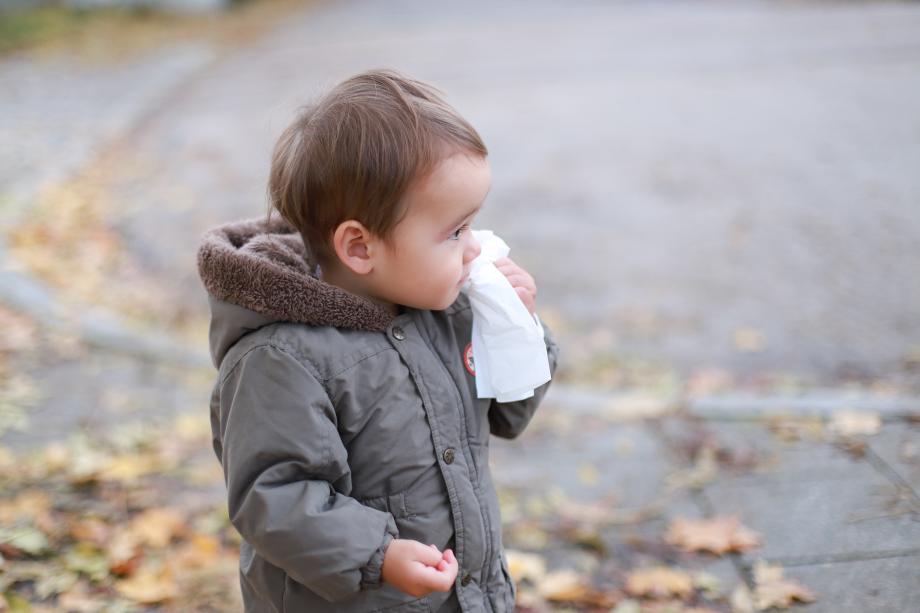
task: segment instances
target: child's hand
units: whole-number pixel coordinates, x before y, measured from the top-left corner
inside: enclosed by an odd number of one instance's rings
[[[449,548],[442,554],[434,544],[427,546],[412,539],[393,539],[386,551],[381,572],[383,580],[405,593],[415,597],[421,597],[434,591],[448,592],[454,584],[458,571],[458,562]]]
[[[509,258],[505,257],[494,261],[496,268],[505,275],[532,316],[535,312],[535,304],[537,289],[534,280],[530,274],[516,264]]]

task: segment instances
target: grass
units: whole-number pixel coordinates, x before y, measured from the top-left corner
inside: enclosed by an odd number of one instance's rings
[[[116,60],[172,42],[207,39],[218,44],[237,44],[258,35],[291,11],[308,3],[296,0],[235,0],[227,10],[195,14],[172,13],[140,7],[80,9],[57,5],[0,11],[0,56],[18,52],[76,55],[88,60]]]

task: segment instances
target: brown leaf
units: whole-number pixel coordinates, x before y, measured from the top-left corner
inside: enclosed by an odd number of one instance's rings
[[[537,587],[537,591],[544,599],[554,602],[562,602],[605,609],[611,609],[621,598],[620,593],[616,591],[604,591],[594,588],[576,572],[568,570],[561,570],[552,572],[544,576]]]
[[[779,565],[770,565],[759,559],[755,564],[753,572],[755,581],[754,600],[755,605],[758,610],[765,610],[772,607],[787,608],[795,601],[804,602],[811,602],[815,600],[814,594],[806,588],[796,582],[782,578],[785,570]]]
[[[717,555],[723,555],[728,552],[743,552],[758,547],[760,543],[759,535],[741,525],[739,518],[732,516],[721,516],[711,519],[695,520],[678,517],[672,521],[665,537],[666,542],[689,552],[700,551],[708,551]]]
[[[144,555],[136,534],[128,528],[116,531],[106,548],[106,556],[109,562],[109,566],[112,573],[121,576],[126,576],[136,572]]]
[[[109,543],[112,532],[112,528],[102,520],[95,518],[72,520],[69,528],[69,532],[72,538],[79,542],[86,542],[98,547],[103,548]]]
[[[643,597],[664,598],[675,596],[682,598],[689,597],[693,592],[693,581],[689,574],[681,570],[659,566],[632,571],[627,577],[626,590],[630,595]]]

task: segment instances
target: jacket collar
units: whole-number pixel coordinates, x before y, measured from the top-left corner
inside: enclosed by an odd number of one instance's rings
[[[384,330],[395,319],[387,310],[372,301],[325,282],[318,277],[317,265],[312,259],[299,233],[282,219],[275,217],[234,221],[209,230],[203,237],[197,256],[199,275],[211,298],[257,313],[270,321],[287,321],[319,326],[329,326],[362,330]]]

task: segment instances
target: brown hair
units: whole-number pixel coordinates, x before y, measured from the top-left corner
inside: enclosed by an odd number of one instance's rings
[[[312,256],[322,264],[333,260],[332,235],[336,227],[345,220],[355,219],[388,244],[395,227],[407,212],[402,197],[413,181],[427,175],[441,160],[458,151],[487,156],[487,150],[476,130],[447,103],[436,88],[392,70],[381,69],[360,73],[338,84],[315,103],[302,108],[293,123],[284,130],[274,147],[268,184],[269,218],[274,210],[299,231]]]

